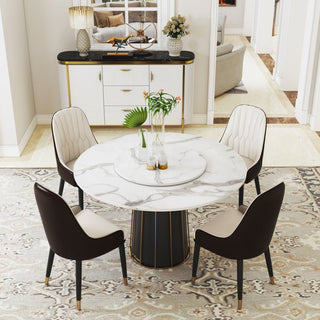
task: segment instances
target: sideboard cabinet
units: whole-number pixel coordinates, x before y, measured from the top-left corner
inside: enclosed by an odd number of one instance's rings
[[[85,112],[91,125],[121,125],[126,113],[137,106],[145,106],[143,92],[157,92],[160,88],[176,97],[180,96],[183,100],[166,118],[166,125],[181,125],[182,131],[184,124],[191,122],[193,103],[193,64],[194,56],[191,52],[183,51],[180,57],[175,58],[169,57],[167,51],[153,51],[147,56],[135,56],[123,57],[107,56],[107,52],[97,51],[92,51],[87,58],[81,58],[76,51],[69,51],[58,54],[59,67],[61,107],[78,106]]]

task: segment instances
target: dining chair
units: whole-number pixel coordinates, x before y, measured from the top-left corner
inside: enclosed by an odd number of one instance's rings
[[[82,210],[79,205],[72,208],[71,209],[62,197],[39,184],[35,182],[34,187],[35,196],[43,225],[50,247],[46,273],[45,284],[48,285],[55,254],[67,259],[75,260],[76,264],[76,291],[77,309],[81,311],[81,290],[82,268],[82,261],[94,258],[119,248],[124,284],[127,285],[127,271],[124,244],[124,234],[122,230],[108,221],[88,209]]]
[[[51,127],[58,172],[61,178],[60,180],[59,193],[62,197],[65,181],[73,186],[78,188],[79,204],[82,210],[84,206],[83,201],[83,191],[77,184],[74,178],[73,170],[75,162],[80,155],[89,148],[97,143],[97,142],[91,130],[89,123],[85,114],[79,107],[68,107],[55,112],[52,118]]]
[[[271,285],[274,281],[273,271],[269,247],[283,200],[286,185],[282,182],[272,188],[257,196],[248,207],[242,205],[238,209],[230,208],[214,216],[214,218],[207,223],[196,228],[195,235],[195,243],[192,274],[192,283],[195,284],[197,270],[200,250],[200,247],[204,248],[223,257],[237,260],[237,282],[238,310],[242,310],[243,278],[243,260],[256,257],[264,253]]]
[[[259,178],[258,176],[262,166],[267,123],[265,112],[260,108],[255,106],[242,104],[237,106],[232,112],[226,128],[220,141],[222,143],[228,146],[237,152],[243,159],[247,167],[247,172],[245,181],[239,190],[239,206],[243,204],[244,192],[244,185],[254,180],[257,194],[261,194]]]

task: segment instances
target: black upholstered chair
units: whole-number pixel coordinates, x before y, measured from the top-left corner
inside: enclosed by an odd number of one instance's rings
[[[79,204],[82,210],[83,208],[83,192],[81,188],[79,188],[74,178],[73,171],[75,162],[80,155],[89,148],[97,143],[97,142],[91,130],[89,123],[85,114],[79,107],[69,107],[58,111],[52,116],[51,126],[53,139],[58,172],[61,178],[59,189],[59,195],[63,194],[64,185],[65,181],[78,188],[79,200]]]
[[[60,196],[35,182],[34,189],[35,195],[44,228],[50,247],[49,256],[47,266],[45,284],[48,285],[55,253],[56,254],[67,259],[71,259],[76,261],[76,289],[77,309],[81,310],[81,289],[82,267],[82,260],[87,260],[97,257],[115,249],[119,248],[124,284],[127,285],[127,274],[124,244],[124,232],[108,221],[89,210],[81,210],[79,206],[73,207],[72,210]]]
[[[267,124],[265,112],[259,107],[248,105],[238,105],[232,112],[226,128],[220,141],[222,143],[233,149],[242,157],[246,164],[247,168],[247,173],[245,181],[245,185],[255,179],[255,183],[257,194],[260,194],[260,185],[258,176],[260,172],[262,165],[265,141],[266,130]],[[244,184],[239,190],[239,206],[243,204],[244,190]]]
[[[272,264],[269,250],[269,246],[276,224],[284,196],[285,186],[283,182],[257,196],[248,208],[242,205],[239,210],[231,208],[217,215],[209,222],[197,228],[195,234],[195,244],[192,274],[192,283],[195,283],[200,247],[204,248],[223,257],[237,260],[237,279],[238,301],[238,311],[242,308],[243,269],[243,260],[253,258],[264,253],[265,257],[271,284],[274,284]]]

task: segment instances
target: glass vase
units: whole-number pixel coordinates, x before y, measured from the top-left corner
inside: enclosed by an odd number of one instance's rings
[[[136,157],[137,157],[139,161],[146,162],[147,158],[147,129],[141,128],[141,126],[138,130],[138,143],[136,149]]]
[[[150,114],[151,136],[151,154],[155,157],[157,161],[157,165],[159,169],[166,169],[167,167],[167,158],[165,150],[165,116],[163,112],[159,111],[160,112],[152,113]]]

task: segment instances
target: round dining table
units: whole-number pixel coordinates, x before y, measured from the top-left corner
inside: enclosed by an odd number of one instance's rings
[[[165,133],[165,151],[168,161],[168,168],[164,170],[148,170],[145,162],[140,159],[138,149],[138,135],[134,134],[118,137],[93,146],[80,155],[74,166],[74,176],[77,183],[84,192],[94,198],[104,203],[132,210],[131,229],[129,254],[135,261],[145,266],[157,268],[170,267],[180,264],[190,256],[190,245],[188,219],[188,209],[198,208],[221,200],[239,189],[245,181],[247,169],[243,159],[233,150],[223,144],[195,135],[175,133]]]

